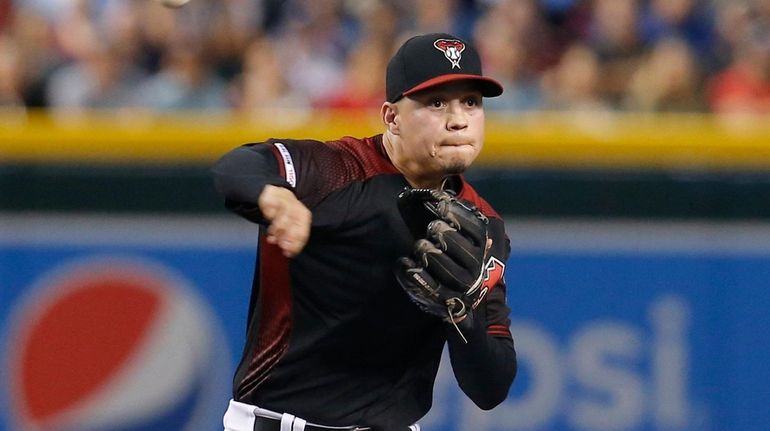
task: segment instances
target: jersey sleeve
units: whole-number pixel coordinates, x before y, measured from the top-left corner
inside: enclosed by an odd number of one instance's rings
[[[501,403],[506,397],[517,372],[517,363],[514,342],[510,330],[510,309],[506,301],[507,295],[504,275],[506,262],[510,254],[510,241],[506,235],[503,220],[485,200],[483,200],[468,184],[464,184],[458,197],[469,201],[479,208],[489,219],[489,234],[493,240],[491,252],[492,259],[486,268],[487,276],[496,278],[497,282],[493,283],[484,300],[472,314],[472,322],[463,329],[464,341],[453,327],[447,326],[447,339],[453,372],[461,389],[476,405],[483,409],[490,409]]]
[[[476,405],[485,410],[491,409],[505,400],[517,372],[517,363],[513,337],[510,331],[509,309],[506,299],[507,295],[504,274],[504,266],[498,267],[508,259],[510,247],[507,237],[502,233],[504,240],[492,245],[492,255],[498,258],[497,268],[486,267],[492,271],[500,270],[499,278],[487,294],[485,299],[471,314],[472,323],[461,330],[466,339],[462,339],[453,327],[447,327],[447,339],[453,372],[461,389]],[[490,231],[504,230],[502,220],[498,218],[490,218]]]
[[[225,199],[225,206],[229,209],[249,220],[259,223],[266,223],[258,208],[259,196],[266,185],[274,185],[292,190],[300,201],[311,209],[322,197],[318,192],[320,187],[327,182],[318,174],[323,172],[317,168],[317,160],[334,160],[335,156],[326,145],[316,141],[279,140],[272,139],[262,143],[247,144],[232,150],[220,158],[212,168],[215,188]]]
[[[475,205],[489,220],[489,237],[493,239],[492,248],[490,252],[491,258],[486,267],[486,277],[494,278],[497,282],[491,283],[491,287],[487,294],[482,307],[478,310],[483,316],[483,325],[489,335],[497,337],[511,338],[509,327],[510,323],[509,315],[510,309],[507,304],[507,295],[505,279],[505,269],[510,253],[510,241],[506,233],[503,220],[490,204],[485,200],[462,177],[458,176],[447,179],[446,185],[458,193],[458,197]]]
[[[485,318],[485,326],[488,334],[492,336],[511,338],[509,317],[510,309],[507,303],[507,288],[505,280],[505,269],[510,253],[510,242],[505,232],[503,221],[496,217],[490,219],[489,229],[493,238],[497,238],[496,242],[493,242],[491,253],[498,261],[494,262],[487,268],[488,276],[494,276],[498,277],[498,281],[493,286],[487,295],[484,312]]]

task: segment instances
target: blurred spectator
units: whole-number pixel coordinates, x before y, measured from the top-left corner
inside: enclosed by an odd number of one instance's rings
[[[698,90],[698,73],[693,53],[687,43],[676,37],[659,41],[651,52],[645,56],[642,63],[632,77],[625,106],[630,110],[663,112],[701,111],[703,108]]]
[[[384,90],[385,86],[384,73],[389,59],[394,49],[394,38],[396,37],[398,16],[396,11],[383,0],[369,0],[360,2],[352,11],[361,24],[357,45],[353,48],[348,57],[341,85],[333,93],[328,99],[318,101],[316,106],[340,109],[373,109],[378,110],[385,98]]]
[[[41,20],[52,23],[56,21],[60,17],[65,16],[73,5],[77,5],[77,3],[81,3],[80,0],[14,0],[13,2],[15,7],[20,11],[27,13],[33,14],[41,18]]]
[[[602,77],[599,90],[602,98],[615,107],[620,107],[631,77],[639,64],[639,60],[644,48],[641,42],[638,26],[639,20],[639,0],[594,0],[594,12],[590,30],[589,41],[590,47],[597,55],[599,62],[598,68],[602,69]]]
[[[201,48],[186,41],[180,41],[178,45],[167,51],[161,71],[146,80],[139,85],[134,94],[134,104],[156,110],[224,109],[228,106],[226,96],[226,83],[210,71]]]
[[[447,31],[471,39],[478,45],[488,73],[502,81],[506,88],[502,97],[486,101],[489,110],[584,109],[591,106],[606,109],[668,111],[709,109],[719,112],[742,110],[766,113],[767,59],[766,29],[770,20],[770,0],[198,0],[178,9],[168,9],[151,0],[0,0],[0,36],[4,42],[2,104],[62,109],[148,106],[158,109],[186,109],[195,108],[253,110],[270,103],[275,106],[302,106],[359,108],[381,103],[384,77],[383,61],[402,40],[420,32]]]
[[[641,18],[641,32],[643,40],[647,43],[653,44],[665,38],[675,37],[684,40],[704,63],[707,67],[711,64],[715,35],[713,10],[705,0],[650,0]]]
[[[13,2],[8,0],[0,1],[0,33],[3,33],[9,25],[12,16],[13,10]]]
[[[730,64],[732,60],[733,53],[739,44],[739,40],[741,35],[750,24],[752,19],[750,12],[749,2],[744,0],[737,1],[723,1],[718,10],[716,22],[716,33],[718,40],[714,47],[715,54],[717,61],[717,68],[723,68]]]
[[[123,69],[118,58],[113,55],[108,49],[99,47],[87,55],[82,62],[77,62],[63,67],[52,74],[48,84],[47,98],[50,108],[66,110],[73,108],[85,108],[98,109],[119,108],[131,105],[132,93],[140,77],[137,71]]]
[[[59,15],[52,17],[54,23],[52,36],[56,42],[55,63],[50,63],[51,73],[46,77],[45,92],[45,103],[52,108],[62,111],[74,108],[93,109],[119,108],[131,105],[132,91],[143,75],[133,62],[133,54],[137,51],[132,39],[122,37],[131,33],[131,29],[124,33],[126,26],[131,26],[132,15],[128,13],[117,13],[104,20],[106,15],[96,14],[93,3],[85,0],[75,0],[59,7]]]
[[[17,9],[9,28],[9,37],[13,40],[19,52],[25,54],[21,56],[23,95],[26,105],[30,107],[42,107],[47,105],[45,90],[50,73],[61,60],[59,53],[51,49],[54,39],[51,29],[46,21],[41,16],[24,9]]]
[[[399,7],[395,7],[393,0],[361,0],[353,2],[348,2],[349,8],[352,16],[359,24],[359,28],[356,45],[363,43],[364,40],[373,41],[382,44],[388,51],[388,55],[392,53],[398,45],[396,40],[401,30],[401,21],[403,10]]]
[[[545,109],[581,111],[600,111],[607,110],[608,106],[599,93],[599,83],[602,78],[600,66],[597,55],[587,46],[580,43],[576,43],[567,49],[559,64],[544,75]]]
[[[536,27],[533,32],[526,31],[527,38],[534,34],[543,47],[534,50],[538,55],[539,72],[549,68],[557,63],[560,56],[567,47],[578,41],[589,41],[592,35],[594,4],[592,0],[529,0],[525,3],[534,3],[538,21],[544,24]]]
[[[332,94],[327,100],[319,100],[315,105],[324,108],[347,109],[365,109],[370,110],[379,108],[385,99],[385,84],[384,77],[382,72],[386,69],[390,51],[380,44],[372,43],[365,41],[352,52],[345,71],[343,85],[336,94]]]
[[[76,56],[68,63],[55,70],[50,76],[47,87],[47,101],[52,108],[66,110],[73,108],[82,108],[103,109],[130,106],[136,86],[143,77],[142,72],[122,57],[119,49],[113,45],[107,45],[92,34],[84,34],[83,41],[79,41],[77,49],[71,53]]]
[[[740,113],[757,114],[770,114],[770,21],[761,20],[753,23],[745,28],[742,36],[738,38],[733,61],[728,68],[714,76],[710,83],[709,92],[710,106],[714,112],[726,114]]]
[[[413,0],[414,10],[413,15],[414,19],[412,27],[416,33],[450,33],[455,34],[455,28],[456,20],[459,16],[459,4],[458,0]],[[458,35],[462,32],[457,32]]]
[[[766,20],[770,18],[770,0],[753,0],[752,3],[759,16]]]
[[[554,16],[546,17],[537,0],[501,0],[496,8],[490,10],[488,14],[498,14],[508,22],[508,29],[513,39],[526,45],[527,64],[535,71],[541,72],[556,64],[565,47],[573,42],[572,38],[567,42],[559,40],[562,35],[573,30],[563,30],[554,28],[552,20]]]
[[[18,113],[25,111],[22,95],[22,79],[21,54],[14,42],[7,36],[0,35],[0,112],[6,113],[12,110]]]
[[[257,7],[258,2],[251,0],[223,0],[215,3],[218,7],[212,8],[207,15],[209,24],[207,34],[203,41],[205,45],[204,49],[213,65],[213,71],[221,78],[228,80],[232,79],[240,73],[242,56],[251,42],[259,32],[259,26],[260,14]]]
[[[540,43],[532,43],[534,35],[541,35],[538,29],[541,24],[538,19],[536,8],[533,0],[498,1],[477,23],[475,33],[478,48],[483,58],[485,73],[498,79],[505,89],[501,96],[485,100],[485,107],[490,110],[524,111],[538,109],[542,104],[538,70],[538,56],[533,50],[543,51],[546,46]]]
[[[296,7],[283,30],[274,40],[281,55],[281,59],[289,84],[300,92],[306,94],[311,101],[316,102],[328,99],[333,96],[336,90],[343,85],[345,62],[351,41],[349,37],[351,31],[346,24],[341,0],[294,0]]]
[[[234,104],[240,111],[247,113],[267,109],[297,109],[309,107],[310,102],[304,94],[293,89],[288,83],[283,75],[279,56],[274,45],[266,38],[259,38],[250,44],[244,53],[243,70],[234,87],[235,91]]]

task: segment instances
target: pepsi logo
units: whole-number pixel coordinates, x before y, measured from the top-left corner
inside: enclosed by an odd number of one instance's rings
[[[4,362],[11,429],[103,431],[214,429],[221,426],[221,416],[229,395],[231,361],[223,330],[208,305],[198,298],[189,283],[169,268],[149,260],[99,257],[65,264],[40,277],[26,296],[15,305],[5,339],[7,356]]]

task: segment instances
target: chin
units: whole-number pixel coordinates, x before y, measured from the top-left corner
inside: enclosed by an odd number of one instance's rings
[[[469,166],[470,164],[469,163],[461,162],[455,162],[457,163],[452,163],[448,165],[445,169],[445,173],[450,175],[461,174],[465,172]]]

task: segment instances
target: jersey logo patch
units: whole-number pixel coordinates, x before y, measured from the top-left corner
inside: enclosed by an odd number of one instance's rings
[[[452,66],[452,69],[456,68],[460,69],[461,68],[459,63],[461,59],[461,53],[465,50],[465,45],[462,41],[455,39],[439,39],[434,42],[435,48],[443,52],[445,56],[450,62]]]
[[[484,270],[481,290],[477,299],[472,305],[474,309],[479,305],[486,295],[504,276],[505,264],[494,256],[492,256],[488,261]]]
[[[294,165],[293,160],[290,153],[286,147],[281,143],[274,143],[275,148],[277,148],[282,159],[286,181],[293,187],[296,187],[296,183],[297,179]]]

